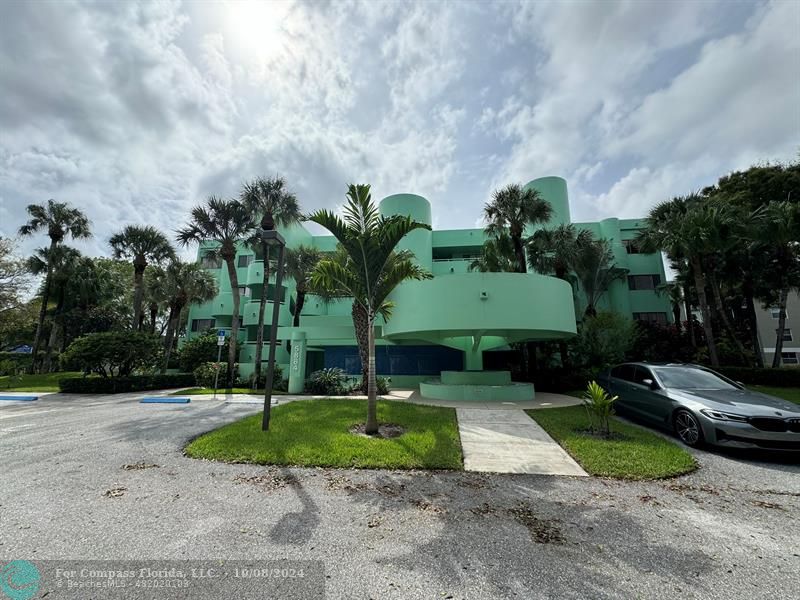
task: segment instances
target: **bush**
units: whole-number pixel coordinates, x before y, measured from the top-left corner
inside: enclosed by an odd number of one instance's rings
[[[217,369],[219,369],[219,377],[216,385],[220,388],[228,387],[227,374],[227,362],[222,362],[218,363],[214,362],[207,362],[197,367],[193,372],[196,384],[200,387],[209,388],[213,388],[214,386]],[[234,368],[232,384],[236,382],[238,378],[238,364],[234,364]]]
[[[194,375],[190,374],[180,373],[178,374],[168,374],[140,375],[117,377],[110,378],[93,376],[87,377],[68,377],[59,379],[59,388],[62,393],[118,393],[194,386]]]
[[[216,362],[218,354],[217,337],[215,331],[208,331],[184,343],[178,353],[178,365],[182,372],[194,372],[197,368],[205,363]],[[221,358],[222,362],[227,360],[230,337],[227,337],[225,345],[222,347]]]
[[[601,370],[624,361],[635,343],[637,336],[636,326],[632,320],[617,313],[611,312],[600,312],[596,316],[585,319],[579,328],[578,335],[570,344],[573,365],[577,368],[592,371]]]
[[[800,387],[800,369],[785,368],[777,369],[763,368],[733,367],[727,367],[710,368],[735,381],[753,385],[763,385],[779,387]]]
[[[62,367],[68,370],[79,370],[85,373],[95,373],[104,377],[126,377],[136,369],[154,367],[158,365],[162,354],[162,343],[160,338],[145,332],[127,331],[88,334],[73,341],[60,357]]]
[[[691,346],[689,333],[683,328],[680,332],[673,324],[667,325],[643,321],[636,321],[637,334],[633,346],[629,353],[628,360],[655,362],[693,362],[697,360],[697,349]]]
[[[282,368],[277,362],[274,366],[273,385],[273,389],[277,390],[283,379],[283,373]],[[239,379],[236,384],[240,387],[245,387],[253,389],[253,382],[255,378],[255,373],[253,373],[246,379]],[[265,389],[266,383],[266,376],[267,369],[266,365],[262,365],[262,370],[255,389]]]
[[[379,376],[376,376],[376,389],[378,395],[386,395],[389,391],[389,383],[387,378]],[[366,380],[359,380],[352,386],[351,391],[366,395],[368,393]]]
[[[313,372],[306,382],[306,391],[313,394],[324,395],[343,395],[348,393],[347,378],[345,371],[339,368],[326,368],[321,370]]]
[[[0,352],[0,376],[12,375],[22,371],[26,371],[32,364],[32,358],[30,354],[22,353],[4,352]]]
[[[618,397],[609,395],[596,381],[591,381],[588,385],[583,396],[583,404],[586,409],[590,425],[590,429],[592,433],[605,437],[609,437],[611,432],[610,427],[610,417],[614,414],[613,405]]]

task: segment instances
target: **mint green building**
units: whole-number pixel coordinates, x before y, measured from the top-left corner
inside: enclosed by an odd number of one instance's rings
[[[434,275],[433,279],[402,283],[391,295],[396,307],[390,320],[376,325],[376,358],[378,374],[390,378],[392,387],[418,387],[424,396],[486,400],[509,400],[533,398],[533,385],[512,383],[508,371],[483,371],[484,353],[504,349],[516,341],[565,339],[576,334],[576,314],[581,315],[584,306],[574,306],[572,288],[567,282],[535,273],[482,273],[469,271],[470,262],[478,256],[486,237],[482,229],[413,231],[400,244],[414,253],[417,261]],[[362,372],[354,336],[349,299],[327,303],[314,296],[307,296],[298,327],[293,327],[294,281],[285,279],[281,290],[269,285],[267,315],[271,315],[273,298],[281,301],[276,359],[288,376],[290,392],[301,392],[307,374],[324,367],[339,367],[355,377]],[[613,310],[635,319],[668,322],[672,318],[668,299],[657,294],[654,288],[666,279],[660,254],[642,254],[632,241],[645,221],[610,218],[598,222],[574,224],[611,241],[617,265],[629,271],[627,280],[615,282],[601,300],[597,309]],[[226,270],[205,257],[210,244],[201,244],[197,259],[219,277],[220,294],[211,302],[191,307],[186,335],[190,338],[207,329],[230,329],[233,293],[241,294],[240,374],[245,376],[253,372],[263,263],[244,245],[236,255],[240,288],[232,291]],[[554,207],[550,227],[571,222],[566,180],[556,176],[533,180],[527,186],[535,188]],[[409,215],[416,220],[432,225],[430,202],[415,194],[394,194],[379,202],[380,213]],[[335,249],[336,241],[331,235],[314,236],[301,225],[281,230],[289,247],[308,245],[327,251]],[[286,351],[291,339],[291,355]]]

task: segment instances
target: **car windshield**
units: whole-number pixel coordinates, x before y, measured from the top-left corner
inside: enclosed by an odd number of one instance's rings
[[[665,388],[686,389],[727,390],[738,389],[737,387],[714,373],[700,369],[690,368],[665,367],[654,369]]]

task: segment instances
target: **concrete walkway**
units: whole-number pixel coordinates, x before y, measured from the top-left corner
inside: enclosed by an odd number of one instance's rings
[[[586,472],[532,419],[523,410],[515,409],[456,408],[463,453],[465,470],[483,472],[586,476]]]

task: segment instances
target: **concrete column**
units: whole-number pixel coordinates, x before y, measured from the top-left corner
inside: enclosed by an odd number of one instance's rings
[[[303,331],[293,331],[291,335],[291,351],[289,369],[288,393],[295,394],[303,392],[306,366],[306,358],[307,346],[306,333]]]
[[[471,347],[465,350],[465,370],[476,371],[483,371],[483,363],[482,350],[480,349],[473,351]]]

